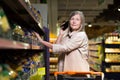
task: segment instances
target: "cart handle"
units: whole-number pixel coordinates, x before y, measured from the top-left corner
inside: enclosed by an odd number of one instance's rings
[[[85,74],[98,75],[102,75],[104,73],[100,72],[95,72],[91,71],[87,72],[70,72],[66,71],[68,72],[56,72],[55,71],[54,76],[57,76],[59,74],[67,74],[71,75],[78,74]]]

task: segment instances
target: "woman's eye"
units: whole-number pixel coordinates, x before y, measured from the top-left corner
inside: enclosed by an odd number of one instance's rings
[[[81,19],[76,19],[72,18],[71,20],[81,21],[79,20]]]
[[[71,20],[74,20],[74,18],[71,18]]]

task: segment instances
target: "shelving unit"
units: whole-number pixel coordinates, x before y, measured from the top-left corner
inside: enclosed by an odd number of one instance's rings
[[[46,67],[47,64],[46,61],[48,57],[45,55],[46,49],[37,39],[33,33],[32,31],[34,31],[38,32],[40,36],[44,39],[45,39],[45,34],[40,24],[39,18],[39,14],[34,10],[33,6],[27,3],[23,0],[13,0],[15,1],[7,0],[0,0],[0,80],[6,80],[4,79],[11,80],[29,80],[27,79],[34,80],[36,78],[44,80],[48,80],[46,75],[47,74],[45,70],[47,70]],[[6,25],[2,23],[5,22],[8,24],[9,29],[5,30],[7,31],[2,30],[5,28]],[[44,75],[37,72],[42,68]],[[42,77],[40,76],[42,75]]]
[[[89,42],[89,53],[90,59],[89,57],[90,68],[93,72],[94,71],[100,72],[101,71],[101,67],[102,57],[101,49],[102,45],[101,47],[101,42],[99,41],[100,42],[91,40]]]
[[[54,76],[54,72],[58,71],[58,66],[57,68],[58,64],[58,54],[54,54],[51,49],[49,49],[50,55],[49,61],[50,63],[50,69],[49,67],[50,75],[50,80],[54,80],[55,79]],[[56,39],[57,38],[51,38],[50,41],[52,43],[54,43]]]
[[[106,80],[107,79],[111,79],[116,80],[120,79],[120,75],[119,77],[120,71],[120,51],[119,47],[120,49],[119,45],[120,47],[119,34],[117,33],[110,33],[106,35],[105,38],[102,43],[103,47],[103,53],[104,55],[102,63],[102,71],[104,72]]]
[[[9,0],[1,0],[0,3],[1,1],[0,5],[2,5],[5,11],[8,18],[9,19],[12,21],[13,21],[22,26],[28,29],[31,29],[38,32],[40,35],[44,35],[44,32],[39,25],[39,22],[37,14],[34,12],[32,5],[27,5],[27,3],[26,3],[22,0],[17,0],[13,1]]]
[[[50,74],[54,74],[54,72],[58,71],[57,65],[58,61],[58,55],[52,54],[54,53],[51,53],[50,60]]]
[[[58,71],[58,54],[53,54],[51,50],[50,53],[50,59],[49,57],[50,65],[50,69],[49,67],[50,75],[50,80],[54,80],[55,78],[54,73]]]

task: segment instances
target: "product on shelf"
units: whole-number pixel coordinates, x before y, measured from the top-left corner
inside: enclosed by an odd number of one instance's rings
[[[0,79],[3,80],[10,80],[14,79],[19,75],[7,64],[0,64],[1,71],[0,72]]]
[[[0,37],[6,38],[10,38],[11,36],[11,32],[10,29],[11,31],[10,27],[7,17],[4,11],[0,5]]]
[[[22,36],[26,35],[25,34],[21,27],[22,26],[17,25],[16,26],[13,30],[13,33],[16,34],[20,34]]]
[[[1,61],[0,62],[3,64],[0,64],[0,80],[3,79],[1,80],[6,80],[1,78],[4,77],[5,74],[7,79],[8,78],[7,80],[11,80],[11,79],[15,80],[20,79],[24,79],[26,80],[30,78],[30,76],[32,76],[37,72],[39,68],[44,67],[45,63],[44,65],[44,60],[43,60],[44,58],[43,53],[37,53],[33,54],[29,53],[19,54],[20,55],[13,53],[12,54],[14,55],[6,54],[7,55],[6,58],[8,59],[4,60],[4,57],[5,59],[4,54],[2,55],[0,54],[2,57],[3,58],[0,58]]]
[[[38,20],[37,16],[35,16],[39,14],[32,11],[32,6],[29,0],[21,0],[17,0],[13,1],[9,0],[1,0],[0,3],[0,43],[3,43],[1,44],[0,45],[0,80],[30,80],[31,76],[32,76],[36,73],[37,73],[39,68],[43,67],[45,68],[45,65],[43,48],[41,48],[41,46],[43,47],[40,42],[39,43],[36,37],[33,33],[33,31],[38,31],[42,38],[44,37],[42,30],[37,24],[38,24],[37,20]],[[32,47],[35,46],[40,48],[33,49]],[[29,48],[28,48],[24,46],[29,46]],[[32,80],[36,80],[38,79],[34,79]],[[26,4],[24,3],[26,2]],[[45,73],[45,69],[44,70]],[[42,77],[44,77],[43,75]],[[22,12],[24,13],[21,13]],[[31,23],[32,22],[34,23]],[[12,45],[9,45],[10,44]],[[39,77],[38,78],[39,80]]]
[[[105,43],[113,43],[120,42],[120,39],[119,35],[120,37],[119,33],[106,33],[105,36]]]
[[[114,53],[115,54],[110,53],[106,53],[106,56],[105,61],[108,62],[120,62],[120,54]]]
[[[120,35],[119,33],[107,33],[107,35],[106,33],[102,43],[103,48],[103,52],[102,67],[102,71],[103,71],[105,75],[105,79],[112,80],[110,79],[116,80],[120,78],[119,73],[120,75],[120,53],[119,55],[120,51],[120,48],[119,50],[120,47],[119,48],[120,45],[120,37],[119,39]]]
[[[3,32],[6,32],[11,29],[10,28],[7,18],[7,17],[3,9],[2,8],[1,6],[0,9],[0,30],[1,28]]]

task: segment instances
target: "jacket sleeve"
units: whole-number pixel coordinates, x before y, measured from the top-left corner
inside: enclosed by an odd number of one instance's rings
[[[61,53],[65,52],[69,52],[76,49],[76,48],[84,46],[86,43],[87,45],[87,37],[85,33],[78,33],[74,35],[70,38],[70,40],[65,42],[64,44],[53,44],[53,52],[57,52]]]

